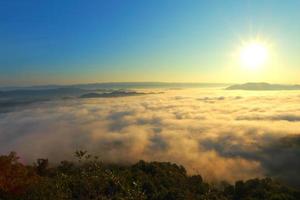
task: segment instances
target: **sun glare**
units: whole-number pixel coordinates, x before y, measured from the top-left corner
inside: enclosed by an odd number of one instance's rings
[[[242,66],[246,67],[250,69],[256,69],[262,67],[266,62],[268,58],[268,51],[267,47],[263,43],[255,42],[250,42],[252,43],[248,43],[243,46],[240,51],[240,58]]]

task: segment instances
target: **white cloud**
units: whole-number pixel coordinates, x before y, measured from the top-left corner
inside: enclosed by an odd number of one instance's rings
[[[294,92],[243,92],[208,89],[188,89],[184,90],[170,90],[162,94],[157,94],[133,97],[96,99],[75,99],[60,101],[52,101],[32,105],[22,110],[0,114],[0,153],[6,153],[10,151],[17,151],[25,162],[33,162],[35,158],[46,157],[53,161],[58,161],[69,158],[76,149],[86,149],[99,156],[106,162],[116,162],[131,163],[141,159],[150,160],[169,161],[184,165],[190,173],[200,173],[205,177],[211,179],[225,179],[231,181],[238,179],[269,175],[276,176],[300,185],[299,175],[295,167],[299,166],[297,159],[300,150],[299,137],[294,136],[299,134],[300,122],[297,118],[300,114],[299,96]]]

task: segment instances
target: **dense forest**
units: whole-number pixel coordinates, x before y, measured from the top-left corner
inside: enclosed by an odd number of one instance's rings
[[[186,199],[191,200],[256,200],[260,199],[273,200],[300,200],[300,191],[289,187],[279,182],[269,178],[238,181],[234,184],[230,184],[224,181],[217,184],[210,184],[204,181],[200,175],[188,175],[184,167],[167,162],[151,162],[139,161],[138,163],[128,166],[103,164],[98,157],[90,155],[85,151],[75,151],[76,162],[63,161],[59,164],[54,166],[49,165],[48,159],[38,159],[35,164],[29,166],[21,163],[14,151],[8,155],[0,155],[0,200],[11,200],[19,199],[30,200],[68,200],[70,199],[83,200],[136,199],[141,200],[145,199],[164,200]]]

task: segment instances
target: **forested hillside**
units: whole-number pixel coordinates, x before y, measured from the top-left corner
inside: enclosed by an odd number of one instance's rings
[[[203,180],[200,175],[188,175],[184,167],[167,162],[150,162],[140,161],[137,163],[129,166],[115,165],[108,165],[101,162],[97,157],[90,155],[84,151],[77,151],[75,154],[77,161],[73,162],[63,161],[59,164],[54,166],[50,165],[48,159],[38,159],[34,165],[28,166],[21,163],[14,151],[8,155],[0,156],[0,199],[48,200],[62,199],[67,200],[71,199],[86,200],[131,199],[151,199],[164,200],[187,199],[191,200],[196,199],[202,200],[206,199],[217,200],[254,200],[258,199],[277,200],[300,200],[300,191],[287,186],[270,178],[245,180],[230,184],[226,182],[221,182],[218,184],[210,184]]]

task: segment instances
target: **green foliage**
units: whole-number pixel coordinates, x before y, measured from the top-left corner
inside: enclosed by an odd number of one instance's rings
[[[134,181],[139,182],[148,199],[187,199],[185,198],[193,199],[200,198],[208,189],[208,185],[202,182],[202,176],[187,176],[186,170],[182,166],[178,166],[174,164],[161,162],[152,162],[148,163],[143,161],[141,161],[131,167],[131,177]]]
[[[236,200],[261,199],[272,200],[276,199],[281,200],[295,200],[300,199],[300,195],[299,191],[294,190],[288,187],[283,185],[279,182],[273,180],[269,178],[266,178],[262,179],[251,179],[244,182],[245,181],[237,181],[235,185],[234,199]]]
[[[38,176],[37,176],[33,167],[25,166],[18,161],[19,158],[17,156],[15,152],[12,152],[8,155],[6,155],[0,156],[0,199],[11,199],[15,196],[21,195],[26,192],[29,186],[35,183],[38,182]]]
[[[218,187],[205,183],[200,175],[188,175],[184,167],[167,162],[150,162],[140,161],[132,166],[110,165],[104,165],[98,158],[91,155],[84,151],[76,151],[75,155],[77,162],[62,161],[58,166],[50,167],[47,159],[38,159],[34,166],[26,166],[20,163],[15,153],[12,153],[6,156],[0,156],[0,199],[23,200],[120,200],[189,200],[257,200],[261,199],[272,200],[296,200],[300,199],[300,192],[290,188],[280,183],[269,178],[261,179],[253,179],[245,181],[238,181],[233,185],[226,182],[221,182]]]

